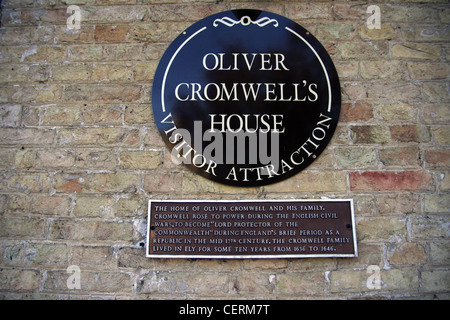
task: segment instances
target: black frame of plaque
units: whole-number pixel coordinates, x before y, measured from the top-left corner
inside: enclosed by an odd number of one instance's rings
[[[283,200],[148,200],[148,207],[147,231],[146,252],[146,257],[151,258],[173,258],[196,259],[200,258],[205,259],[250,259],[285,258],[354,258],[358,256],[353,199],[319,199],[298,200],[287,199]],[[151,208],[152,204],[181,204],[193,206],[210,205],[220,208],[224,204],[234,203],[238,206],[242,204],[268,205],[273,204],[274,206],[299,204],[299,206],[303,205],[312,204],[319,206],[320,203],[327,204],[334,203],[348,203],[348,217],[342,218],[345,221],[340,221],[342,228],[346,228],[351,235],[351,243],[352,252],[340,253],[309,253],[287,254],[283,253],[257,254],[194,254],[186,254],[162,253],[150,253],[151,240],[156,238],[152,234],[161,227],[167,230],[174,230],[177,224],[184,224],[185,221],[191,221],[187,216],[173,224],[172,219],[162,219],[167,217],[161,216],[162,225],[157,226],[153,225]],[[168,239],[174,243],[185,245],[183,238],[168,234]],[[221,238],[211,234],[212,230],[205,239],[214,239],[215,242]],[[322,219],[317,218],[318,220],[316,225],[319,227],[324,227]],[[228,226],[234,226],[224,224],[222,230],[234,230]],[[211,222],[210,216],[202,221]],[[336,220],[329,225],[336,226]],[[183,214],[183,212],[177,211],[174,213]],[[204,211],[196,211],[200,213],[204,213]],[[204,245],[208,248],[208,242]],[[235,212],[238,215],[243,213]],[[280,228],[280,231],[287,229]],[[318,237],[317,239],[327,239]],[[218,211],[215,214],[219,213],[223,211]]]

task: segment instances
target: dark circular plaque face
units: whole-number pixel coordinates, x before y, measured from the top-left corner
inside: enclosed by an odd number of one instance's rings
[[[183,163],[195,172],[209,179],[229,185],[242,186],[261,186],[281,181],[293,176],[311,164],[322,152],[330,140],[338,123],[341,100],[339,79],[332,61],[324,48],[315,37],[298,24],[282,16],[265,11],[251,10],[232,10],[212,15],[192,25],[174,40],[162,57],[155,74],[152,91],[152,105],[156,124],[176,163]]]

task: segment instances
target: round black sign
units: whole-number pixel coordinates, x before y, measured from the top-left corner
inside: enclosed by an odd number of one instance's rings
[[[154,78],[152,93],[152,102],[155,121],[159,131],[172,154],[173,161],[184,164],[197,173],[212,180],[229,185],[244,186],[260,186],[284,180],[303,170],[319,156],[330,140],[338,123],[341,100],[339,79],[332,60],[317,39],[301,26],[282,16],[265,11],[251,10],[233,10],[212,15],[192,25],[173,41],[161,59]]]

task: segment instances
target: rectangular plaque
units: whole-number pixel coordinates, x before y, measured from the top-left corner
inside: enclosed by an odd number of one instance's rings
[[[357,257],[357,247],[352,198],[337,200],[246,200],[238,201],[154,200],[149,200],[148,215],[147,246],[146,256],[152,258],[218,258],[222,259],[241,258],[291,258],[336,257]]]

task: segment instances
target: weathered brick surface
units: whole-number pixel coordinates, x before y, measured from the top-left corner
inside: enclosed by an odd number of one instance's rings
[[[366,26],[368,2],[364,1],[338,0],[332,1],[194,0],[57,0],[53,1],[5,0],[1,2],[0,55],[0,297],[9,299],[36,298],[60,299],[81,298],[165,299],[170,298],[257,299],[448,298],[450,293],[449,261],[450,166],[449,13],[448,0],[373,1],[381,8],[381,29],[370,29]],[[253,8],[271,11],[289,17],[304,26],[324,44],[337,68],[341,80],[342,106],[339,125],[328,148],[307,170],[283,182],[263,187],[246,189],[224,186],[205,179],[173,163],[155,126],[151,106],[151,83],[160,58],[173,39],[194,22],[213,13],[238,8]],[[299,259],[227,260],[147,259],[144,254],[147,205],[148,199],[250,199],[317,198],[354,198],[359,257],[350,259]],[[66,27],[67,6],[77,4],[82,10],[81,30],[71,30]],[[67,287],[69,265],[77,265],[81,271],[81,289]],[[369,266],[380,267],[381,286],[374,289],[366,285],[370,275]]]

